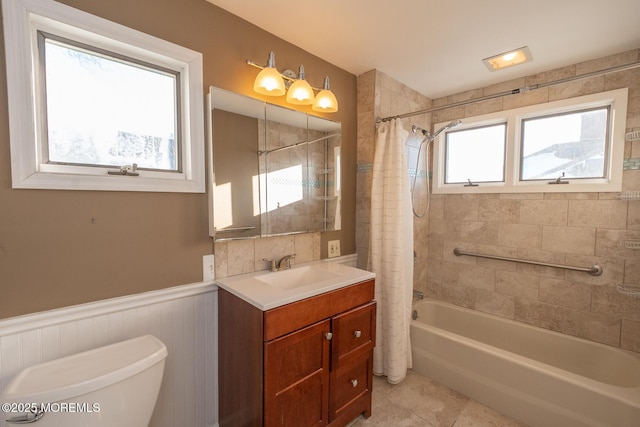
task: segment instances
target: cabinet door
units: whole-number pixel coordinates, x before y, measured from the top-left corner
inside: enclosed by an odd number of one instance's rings
[[[375,330],[376,302],[373,301],[369,303],[340,314],[332,318],[332,330],[334,335],[332,347],[332,352],[331,371],[335,370],[352,361],[359,358],[373,349],[375,344]]]
[[[295,427],[326,426],[328,422],[329,372],[330,342],[326,335],[330,332],[330,320],[325,320],[264,344],[264,395],[265,427],[280,426]]]

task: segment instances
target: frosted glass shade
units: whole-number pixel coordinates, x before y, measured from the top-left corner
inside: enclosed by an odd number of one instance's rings
[[[312,88],[306,80],[302,79],[298,79],[291,85],[287,93],[286,99],[288,103],[299,105],[309,105],[313,104],[314,100],[314,93]]]
[[[331,113],[338,111],[338,103],[336,98],[334,94],[328,89],[324,89],[317,95],[313,104],[312,108],[314,111]]]
[[[267,67],[260,71],[260,72],[257,76],[254,83],[254,91],[261,94],[272,96],[280,96],[284,95],[286,91],[284,81],[278,70],[272,67]]]

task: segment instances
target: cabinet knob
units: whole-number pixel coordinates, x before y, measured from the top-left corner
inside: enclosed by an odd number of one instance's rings
[[[361,331],[359,330],[355,330],[353,334],[355,338],[357,338],[361,337]]]
[[[330,332],[327,332],[325,335],[326,340],[330,340],[332,339],[332,335],[334,335]]]
[[[354,388],[357,387],[358,383],[357,379],[353,379],[350,381],[352,385]]]

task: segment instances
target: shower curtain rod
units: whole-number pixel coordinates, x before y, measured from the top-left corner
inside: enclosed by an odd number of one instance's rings
[[[450,104],[398,115],[391,116],[376,120],[376,125],[380,123],[392,120],[398,118],[404,118],[455,107],[461,106],[514,94],[525,93],[529,91],[568,82],[582,79],[640,67],[640,62],[633,63],[596,71],[580,75],[543,83],[532,85],[481,97],[458,102]]]

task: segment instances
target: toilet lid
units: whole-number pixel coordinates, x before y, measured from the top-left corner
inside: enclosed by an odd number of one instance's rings
[[[110,385],[132,376],[164,360],[168,353],[165,344],[151,334],[79,353],[29,367],[20,372],[8,385],[0,396],[0,401],[8,403],[19,402],[50,403],[63,401]]]

